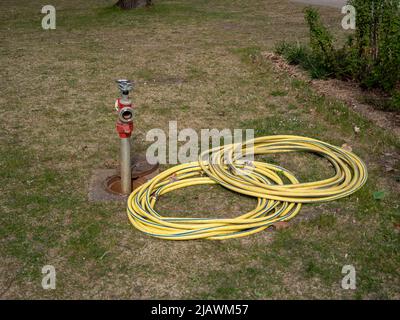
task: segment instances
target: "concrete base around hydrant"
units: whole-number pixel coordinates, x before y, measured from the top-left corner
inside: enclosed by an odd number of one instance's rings
[[[88,193],[88,197],[89,201],[93,202],[112,201],[116,201],[125,202],[129,196],[126,195],[120,195],[108,192],[106,189],[106,181],[109,177],[113,176],[118,175],[118,170],[114,169],[95,169],[90,180]]]
[[[99,202],[110,201],[125,202],[129,196],[121,194],[120,177],[120,171],[117,169],[94,169],[89,185],[88,194],[88,200],[92,202]],[[132,157],[132,189],[134,190],[156,176],[159,172],[159,165],[150,165],[143,156]]]

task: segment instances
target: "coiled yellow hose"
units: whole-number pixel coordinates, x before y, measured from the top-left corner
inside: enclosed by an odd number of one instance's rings
[[[174,240],[206,239],[219,240],[247,236],[261,231],[280,221],[288,221],[298,214],[303,203],[312,203],[336,200],[354,193],[364,185],[367,179],[367,170],[365,164],[353,153],[318,140],[299,136],[280,135],[262,137],[239,144],[232,144],[209,150],[200,155],[199,161],[175,166],[163,172],[132,192],[128,199],[128,216],[133,226],[151,236],[163,239]],[[185,187],[205,184],[219,184],[226,188],[242,194],[258,198],[257,207],[251,211],[234,219],[162,217],[155,209],[156,200],[166,193]],[[279,166],[257,161],[243,161],[249,154],[260,155],[295,152],[312,152],[326,158],[332,165],[336,173],[333,177],[316,182],[300,183],[292,173]]]

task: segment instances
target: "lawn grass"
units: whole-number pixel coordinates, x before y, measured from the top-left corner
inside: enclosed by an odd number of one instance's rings
[[[0,126],[0,209],[1,266],[0,293],[2,298],[297,298],[399,298],[399,221],[398,178],[383,168],[388,154],[399,151],[399,139],[349,110],[342,102],[318,96],[307,83],[277,72],[260,54],[282,39],[304,41],[307,37],[301,5],[279,0],[228,1],[162,0],[151,9],[123,12],[112,7],[113,1],[58,1],[52,3],[57,9],[57,30],[43,31],[40,27],[40,0],[22,4],[14,1],[2,1],[0,5],[0,63],[1,67]],[[88,182],[93,169],[103,168],[110,159],[117,159],[119,145],[114,126],[113,103],[118,93],[113,79],[127,77],[137,82],[133,100],[137,105],[137,127],[133,138],[135,151],[144,152],[149,144],[145,139],[145,133],[152,128],[168,129],[168,121],[177,120],[179,128],[253,128],[257,136],[283,133],[311,136],[340,146],[346,142],[366,161],[370,175],[367,185],[351,197],[327,204],[305,206],[290,228],[276,231],[269,230],[251,237],[220,242],[201,241],[169,242],[150,238],[132,228],[127,219],[124,205],[119,203],[91,203],[87,201]],[[253,207],[255,201],[216,187],[196,187],[169,194],[161,200],[158,209],[170,214],[185,215],[234,216]],[[294,171],[301,181],[310,181],[331,175],[324,161],[315,157],[301,154],[268,158]],[[355,265],[357,272],[357,289],[349,292],[340,288],[342,266],[348,264]],[[47,264],[55,265],[57,273],[57,290],[46,291],[41,288],[41,268]],[[334,32],[340,35],[340,14],[336,9],[324,8],[321,13]],[[382,190],[385,196],[382,200],[374,200],[373,193]],[[354,131],[354,125],[362,129],[357,135]]]

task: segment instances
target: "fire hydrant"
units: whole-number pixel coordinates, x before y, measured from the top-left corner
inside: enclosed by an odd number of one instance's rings
[[[133,127],[134,106],[128,95],[134,89],[131,81],[123,79],[121,80],[117,80],[119,90],[121,91],[121,97],[116,100],[115,108],[118,113],[118,118],[116,124],[116,129],[119,135],[121,141],[120,154],[120,164],[121,186],[122,193],[126,195],[130,194],[132,190],[132,177],[131,168],[130,145],[130,138],[132,134],[134,126]]]

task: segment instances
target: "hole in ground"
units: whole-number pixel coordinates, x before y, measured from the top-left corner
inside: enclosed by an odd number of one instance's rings
[[[115,175],[107,178],[104,184],[105,190],[110,193],[119,195],[123,195],[122,191],[121,182],[121,177],[117,175]],[[143,177],[139,177],[137,178],[133,178],[132,181],[132,190],[134,190],[148,181]]]

